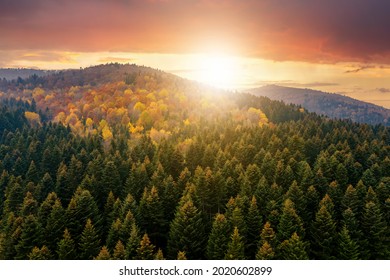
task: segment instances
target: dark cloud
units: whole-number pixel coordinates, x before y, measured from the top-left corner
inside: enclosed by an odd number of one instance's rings
[[[244,55],[253,56],[276,60],[294,60],[316,62],[337,62],[344,61],[368,63],[383,63],[390,64],[390,37],[388,33],[390,22],[390,1],[386,0],[294,0],[247,0],[243,1],[231,0],[222,1],[210,0],[149,0],[145,1],[127,0],[85,0],[81,1],[69,0],[1,0],[0,5],[0,49],[33,49],[87,51],[187,52],[202,51],[214,45],[221,49],[232,48]]]

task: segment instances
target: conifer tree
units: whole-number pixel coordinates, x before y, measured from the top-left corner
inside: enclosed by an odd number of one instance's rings
[[[29,254],[28,257],[30,260],[49,260],[53,258],[53,257],[49,249],[44,245],[40,248],[36,247],[35,246]]]
[[[366,203],[363,214],[362,221],[363,236],[367,241],[365,248],[362,248],[367,254],[362,258],[367,259],[386,259],[389,253],[389,249],[388,238],[386,235],[387,231],[387,226],[382,213],[379,207],[374,202],[370,201],[371,202]]]
[[[231,236],[231,241],[229,242],[227,250],[225,255],[225,259],[230,260],[241,260],[245,259],[245,255],[244,251],[245,247],[244,243],[237,227],[235,227],[232,235]]]
[[[346,190],[341,202],[341,204],[344,209],[344,210],[349,208],[355,213],[359,213],[359,207],[360,203],[359,200],[358,195],[355,188],[351,185],[349,185]]]
[[[154,256],[155,246],[151,243],[149,238],[147,234],[145,233],[142,238],[140,242],[138,249],[137,247],[137,252],[136,259],[141,260],[153,260],[154,258]]]
[[[358,260],[359,258],[359,245],[352,239],[346,226],[344,225],[338,236],[338,245],[339,245],[338,249],[339,255],[338,254],[338,259],[347,260]]]
[[[119,240],[115,246],[112,257],[113,257],[114,260],[124,260],[126,256],[125,248],[121,240]]]
[[[266,241],[264,242],[263,242],[258,251],[256,255],[256,260],[270,260],[274,259],[275,255],[275,253],[273,249],[270,244]]]
[[[146,187],[143,196],[140,202],[138,211],[139,215],[139,225],[141,229],[146,231],[150,237],[153,242],[159,245],[163,243],[165,239],[162,233],[165,229],[166,223],[162,206],[160,198],[156,187],[153,186],[149,191]]]
[[[81,236],[79,245],[80,251],[80,258],[84,260],[88,260],[92,259],[96,256],[97,256],[100,250],[100,240],[98,235],[92,223],[91,219],[87,219],[86,224]]]
[[[185,251],[179,251],[177,255],[177,260],[187,260],[186,254]]]
[[[42,228],[35,216],[29,214],[24,220],[21,226],[21,232],[20,239],[18,243],[15,248],[16,248],[16,259],[27,259],[28,255],[36,245],[39,248],[42,243]]]
[[[282,214],[281,214],[279,223],[277,228],[278,230],[277,237],[280,243],[281,241],[287,240],[291,237],[294,232],[298,233],[302,236],[304,235],[304,231],[303,224],[301,219],[297,214],[293,203],[290,199],[286,199],[284,205]]]
[[[157,260],[165,260],[163,253],[164,252],[160,249],[158,249],[157,253],[155,255],[154,259]]]
[[[247,217],[246,215],[247,234],[246,251],[246,255],[250,256],[251,260],[255,256],[257,249],[260,235],[259,234],[261,230],[262,222],[262,215],[261,217],[260,212],[258,209],[256,200],[255,196],[253,196],[249,207]]]
[[[185,251],[189,259],[200,259],[203,257],[205,250],[205,242],[206,240],[204,224],[202,217],[202,213],[196,208],[190,198],[185,198],[177,211],[174,219],[171,223],[170,227],[168,243],[168,256],[172,259],[174,259],[179,251]]]
[[[20,213],[21,216],[25,217],[29,215],[37,215],[38,209],[38,203],[30,192],[27,192],[25,197],[21,206]]]
[[[110,260],[111,258],[110,252],[109,251],[107,247],[105,246],[103,246],[100,251],[98,255],[93,259],[98,260]]]
[[[65,218],[65,211],[62,206],[59,200],[57,199],[47,220],[47,223],[45,228],[44,229],[46,244],[50,250],[54,252],[57,246],[57,244],[60,240],[63,234],[64,228],[66,223]]]
[[[322,205],[316,215],[315,219],[312,224],[311,229],[311,237],[313,240],[311,244],[312,253],[315,259],[333,259],[336,257],[334,251],[337,245],[336,240],[337,242],[336,226],[332,216],[325,205]]]
[[[224,215],[222,214],[217,214],[213,223],[211,232],[209,236],[207,248],[207,259],[214,259],[219,260],[224,258],[227,248],[228,243],[230,239],[230,237],[228,234],[230,227]]]
[[[47,197],[47,196],[50,192],[54,191],[55,185],[52,178],[49,173],[46,172],[40,182],[41,188],[41,193],[40,197],[42,200]]]
[[[280,245],[278,249],[278,258],[288,260],[305,260],[309,259],[306,250],[306,244],[301,240],[300,239],[298,235],[294,232],[291,237],[290,239],[286,240],[283,241]]]
[[[69,233],[68,229],[65,229],[64,232],[63,239],[61,239],[58,243],[58,247],[57,251],[58,257],[61,260],[72,260],[76,259],[76,254],[75,243],[71,237],[70,233]]]
[[[121,238],[122,223],[120,219],[118,218],[113,222],[108,234],[106,244],[107,244],[107,248],[111,251],[109,252],[113,252],[114,248],[117,243]]]
[[[132,226],[129,238],[127,242],[126,249],[126,259],[131,259],[135,258],[138,246],[140,244],[141,238],[139,233],[138,228],[134,222],[132,225]]]
[[[40,179],[39,176],[37,168],[34,162],[35,161],[31,161],[30,165],[26,174],[26,182],[29,182],[38,183],[39,179]]]

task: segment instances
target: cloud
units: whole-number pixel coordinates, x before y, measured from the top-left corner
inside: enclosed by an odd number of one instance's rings
[[[299,61],[335,63],[340,62],[382,63],[390,64],[390,36],[388,36],[390,1],[384,0],[326,0],[277,0],[247,0],[243,1],[229,0],[224,1],[202,0],[150,0],[146,1],[126,0],[88,0],[80,1],[58,0],[54,1],[42,0],[2,0],[0,4],[0,50],[32,49],[57,50],[78,52],[105,51],[177,53],[209,51],[233,51],[242,55],[259,57],[279,61]]]

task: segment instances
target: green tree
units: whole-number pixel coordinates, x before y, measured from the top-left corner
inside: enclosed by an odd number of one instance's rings
[[[21,232],[20,239],[18,243],[15,248],[16,248],[16,259],[27,259],[28,255],[34,247],[40,247],[42,243],[42,228],[38,221],[36,217],[32,215],[28,215],[24,220],[21,226]]]
[[[247,238],[246,247],[246,253],[252,260],[255,255],[257,250],[262,224],[262,217],[258,208],[257,203],[255,196],[253,196],[248,210],[248,214],[246,216]]]
[[[338,238],[338,245],[339,245],[338,250],[339,256],[338,254],[338,259],[349,260],[358,260],[359,258],[359,245],[352,239],[346,226],[344,225],[339,233]]]
[[[105,246],[103,246],[100,251],[98,255],[93,259],[98,260],[110,260],[111,258],[110,252],[109,251],[107,247]]]
[[[76,259],[77,253],[76,255],[75,243],[70,234],[67,228],[64,231],[63,238],[58,243],[57,251],[58,257],[61,260],[72,260]]]
[[[206,244],[206,239],[204,223],[201,212],[197,209],[190,198],[186,198],[178,209],[174,219],[171,223],[170,227],[168,243],[168,254],[171,259],[174,259],[179,251],[185,251],[189,259],[201,259],[204,255]]]
[[[214,259],[219,260],[224,258],[227,248],[228,243],[230,239],[230,237],[228,234],[230,227],[227,220],[223,214],[216,214],[215,219],[213,223],[211,232],[209,236],[207,247],[207,259]]]
[[[315,219],[312,224],[311,229],[311,233],[312,241],[311,245],[312,253],[315,259],[334,259],[336,256],[334,251],[337,245],[336,241],[337,241],[336,225],[326,205],[322,205],[316,215]]]
[[[98,235],[92,223],[91,219],[87,219],[86,224],[81,236],[79,245],[80,251],[80,258],[84,260],[90,260],[97,256],[100,250],[100,240]]]
[[[284,203],[284,205],[283,209],[277,229],[278,230],[277,237],[280,243],[281,241],[287,240],[291,237],[294,232],[298,233],[300,236],[304,236],[304,231],[303,224],[301,219],[298,215],[295,210],[294,204],[290,199],[286,199]]]
[[[115,246],[113,253],[113,259],[116,260],[124,260],[126,255],[125,248],[121,240],[119,240]]]
[[[149,238],[147,234],[145,233],[142,238],[140,242],[138,249],[137,247],[137,252],[136,259],[141,260],[153,260],[154,258],[155,250],[155,246],[151,243]]]
[[[288,260],[305,260],[309,259],[306,250],[306,243],[301,240],[300,239],[298,235],[294,232],[291,237],[290,239],[286,240],[283,241],[280,245],[278,249],[278,258]]]
[[[245,246],[241,236],[240,237],[239,231],[237,227],[235,227],[232,235],[231,236],[231,240],[228,245],[227,251],[225,255],[225,259],[230,260],[241,260],[245,259],[245,254],[244,252]]]
[[[382,213],[378,205],[371,201],[366,203],[363,214],[362,221],[363,236],[367,240],[366,247],[362,248],[365,252],[365,258],[372,259],[385,259],[388,257],[389,251],[388,237],[386,236],[387,230],[387,226]]]
[[[132,226],[129,238],[126,245],[126,259],[131,259],[135,258],[138,246],[140,243],[141,239],[138,228],[134,222],[132,225]]]
[[[256,255],[256,260],[270,260],[274,259],[275,255],[275,253],[273,249],[270,244],[266,241],[260,246],[260,247]]]
[[[35,246],[29,254],[28,256],[30,260],[49,260],[53,258],[51,253],[49,249],[44,245],[40,248],[36,247]]]

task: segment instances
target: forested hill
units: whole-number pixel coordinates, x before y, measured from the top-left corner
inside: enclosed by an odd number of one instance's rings
[[[47,75],[37,85],[27,80],[5,84],[0,94],[0,259],[389,259],[390,189],[390,129],[380,125],[374,126],[320,117],[299,107],[248,94],[233,94],[206,87],[157,70],[133,65],[111,64]]]
[[[248,91],[258,96],[265,96],[275,100],[281,100],[290,105],[290,103],[300,105],[309,111],[336,119],[349,119],[356,122],[372,124],[382,124],[390,126],[390,110],[373,104],[357,100],[343,95],[326,93],[321,91],[278,86],[274,85],[270,85],[250,90]]]
[[[30,76],[34,76],[38,77],[47,75],[56,71],[54,70],[40,70],[36,69],[20,68],[0,68],[0,80],[4,79],[9,81],[13,80],[17,80],[18,78],[23,79],[29,78]]]

